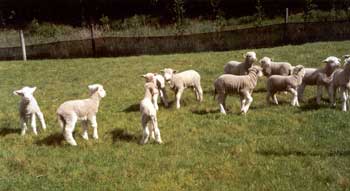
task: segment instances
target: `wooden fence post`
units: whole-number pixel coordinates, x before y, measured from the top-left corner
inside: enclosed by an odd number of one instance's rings
[[[91,22],[90,24],[90,29],[91,35],[92,49],[93,57],[97,56],[96,55],[96,47],[95,43],[94,34],[93,24]]]
[[[23,33],[23,30],[20,30],[19,32],[21,45],[22,49],[23,60],[26,61],[27,59],[26,52],[25,41]]]
[[[286,25],[288,22],[289,13],[289,9],[287,8],[286,7],[285,17],[285,21]]]

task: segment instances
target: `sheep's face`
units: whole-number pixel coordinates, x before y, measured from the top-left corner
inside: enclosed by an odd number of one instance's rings
[[[22,97],[22,99],[23,99],[27,101],[31,100],[33,98],[33,94],[36,89],[36,87],[26,87],[28,86],[22,88],[22,89],[14,91],[13,93],[16,95],[18,95]]]
[[[155,79],[155,74],[153,73],[148,73],[141,76],[144,78],[145,78],[145,82],[153,82]]]
[[[350,70],[350,56],[344,60],[344,68],[348,70]]]
[[[266,68],[266,67],[270,67],[271,63],[271,59],[268,57],[263,57],[259,62],[261,66],[261,67]]]
[[[247,59],[245,60],[251,63],[253,63],[257,61],[256,53],[254,52],[246,52],[248,53],[244,54],[244,58]]]
[[[164,79],[167,81],[169,81],[172,77],[173,74],[177,72],[176,71],[170,68],[166,68],[163,70],[162,71],[164,74]]]
[[[106,96],[106,92],[103,87],[102,85],[98,84],[92,84],[94,85],[90,85],[88,86],[90,93],[90,95],[94,95],[92,94],[96,93],[102,98]]]
[[[339,67],[341,63],[340,63],[341,61],[342,60],[334,56],[329,56],[331,57],[328,57],[324,60],[323,61],[328,67],[335,68]]]
[[[300,65],[299,65],[295,66],[295,68],[293,69],[293,73],[294,75],[298,75],[302,77],[305,75],[305,70],[304,66]]]

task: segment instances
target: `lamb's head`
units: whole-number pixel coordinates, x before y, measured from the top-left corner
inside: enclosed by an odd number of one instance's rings
[[[305,73],[305,69],[303,65],[298,65],[294,67],[292,73],[292,75],[296,75],[301,77],[302,79],[304,77]]]
[[[141,76],[144,78],[145,78],[145,82],[147,83],[148,82],[154,82],[156,80],[155,77],[156,74],[152,73],[148,73]]]
[[[334,56],[330,56],[328,57],[324,60],[323,61],[325,64],[326,62],[326,68],[328,68],[332,70],[336,69],[337,68],[341,65],[341,59],[338,58]]]
[[[272,62],[271,58],[267,57],[263,57],[263,58],[259,60],[260,65],[263,69],[263,74],[267,76],[269,76],[271,73],[271,60]]]
[[[168,81],[172,78],[173,74],[175,74],[177,71],[173,69],[169,68],[166,68],[163,70],[160,71],[163,72],[164,78],[167,82]]]
[[[14,93],[13,91],[14,95],[18,95],[22,97],[23,100],[29,101],[34,98],[33,95],[34,91],[35,93],[36,87],[30,87],[26,86],[22,88],[22,89],[14,91]]]
[[[102,85],[98,84],[91,84],[93,85],[89,85],[88,88],[90,92],[90,96],[91,95],[97,94],[100,98],[102,98],[106,96],[106,92],[103,87]]]
[[[347,58],[345,58],[344,63],[344,70],[350,71],[350,56]]]
[[[250,73],[253,72],[254,73],[259,77],[263,76],[262,69],[260,66],[254,65],[248,69],[249,74]]]
[[[244,54],[245,61],[252,64],[253,63],[257,61],[256,53],[252,51],[248,52]]]

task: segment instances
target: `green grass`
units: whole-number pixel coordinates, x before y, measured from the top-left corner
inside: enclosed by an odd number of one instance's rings
[[[340,108],[332,109],[325,104],[319,107],[315,106],[314,96],[315,92],[314,87],[307,87],[305,95],[308,101],[297,108],[290,106],[290,95],[278,95],[281,105],[277,106],[267,106],[265,102],[265,77],[259,81],[251,108],[246,116],[239,115],[239,101],[237,96],[231,96],[227,101],[231,111],[225,116],[220,114],[217,103],[213,100],[212,83],[223,71],[223,65],[231,59],[240,60],[245,50],[237,51],[116,58],[58,60],[0,62],[0,190],[319,190],[350,190],[350,134],[349,113],[341,112]],[[190,89],[184,92],[182,108],[176,111],[173,104],[169,110],[161,107],[158,114],[159,124],[164,145],[150,144],[143,146],[138,144],[141,134],[140,116],[138,104],[143,97],[143,80],[139,75],[152,71],[156,72],[165,67],[170,67],[180,70],[195,69],[202,75],[202,84],[205,94],[203,103],[199,105]],[[102,83],[107,91],[107,97],[102,100],[99,113],[97,117],[100,139],[86,141],[81,138],[81,123],[77,124],[75,136],[79,147],[70,147],[63,141],[55,115],[55,111],[60,104],[66,100],[88,97],[87,85],[92,83]],[[321,66],[321,60],[330,55],[341,56],[350,52],[350,41],[338,42],[316,43],[299,46],[289,46],[256,50],[258,57],[269,56],[277,60],[287,60],[294,65]],[[48,130],[35,137],[31,131],[24,137],[20,136],[17,108],[19,97],[13,95],[12,91],[26,85],[38,87],[35,95],[46,118]],[[173,100],[174,94],[168,90],[169,97]]]

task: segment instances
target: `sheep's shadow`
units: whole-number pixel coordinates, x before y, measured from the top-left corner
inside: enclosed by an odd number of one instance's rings
[[[127,113],[134,112],[139,112],[140,110],[140,105],[138,102],[137,104],[133,104],[122,110],[122,111]],[[170,108],[174,103],[174,101],[168,101],[168,107],[166,107],[162,104],[164,103],[158,103],[158,106],[161,107],[166,108]]]
[[[37,141],[34,143],[38,145],[42,146],[40,145],[55,146],[62,146],[63,144],[64,138],[62,134],[60,133],[54,133],[56,134],[52,134],[48,136],[43,139]]]
[[[253,94],[256,93],[262,93],[267,92],[266,88],[259,88],[254,90],[253,89]]]
[[[7,119],[9,120],[2,121],[1,125],[0,126],[0,136],[4,137],[5,136],[12,134],[20,134],[21,130],[20,128],[12,128],[12,123],[10,123],[14,120]]]
[[[284,151],[266,150],[262,150],[260,151],[256,151],[257,154],[265,156],[276,156],[280,157],[282,156],[284,157],[291,156],[291,155],[304,157],[305,156],[324,156],[328,157],[341,156],[345,157],[350,156],[350,150],[338,151],[323,151],[325,152],[317,151],[309,151],[311,152],[292,150],[288,151]]]
[[[121,129],[117,128],[110,132],[111,136],[112,134],[112,139],[114,143],[119,141],[130,142],[136,142],[136,144],[138,139],[139,141],[139,137],[134,134],[131,133],[124,129]]]
[[[190,111],[194,114],[201,115],[203,115],[215,113],[220,113],[220,110],[218,109],[202,109],[198,110],[194,110]]]

